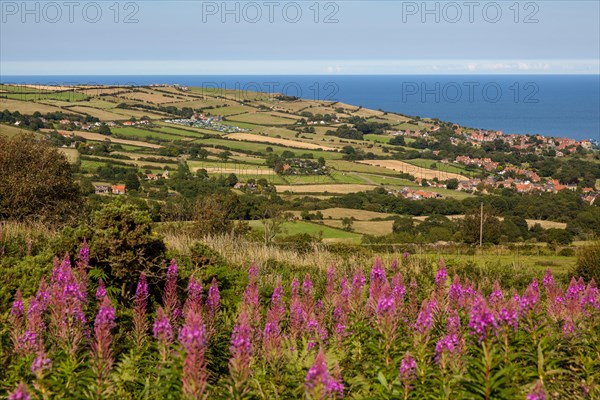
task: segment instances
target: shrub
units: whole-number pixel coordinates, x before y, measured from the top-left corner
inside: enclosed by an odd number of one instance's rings
[[[587,245],[579,249],[577,253],[577,260],[575,272],[575,276],[580,276],[587,280],[595,279],[596,283],[600,281],[600,241]]]

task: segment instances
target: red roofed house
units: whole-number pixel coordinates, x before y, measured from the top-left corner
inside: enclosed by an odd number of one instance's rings
[[[122,195],[126,193],[126,185],[112,185],[111,189],[112,193],[118,195]]]

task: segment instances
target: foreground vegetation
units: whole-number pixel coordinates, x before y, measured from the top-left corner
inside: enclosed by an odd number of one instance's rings
[[[524,280],[512,288],[472,280],[449,271],[442,259],[434,269],[406,255],[388,265],[377,258],[369,271],[361,266],[338,268],[331,264],[325,272],[275,271],[252,264],[246,274],[240,270],[224,271],[213,264],[182,273],[173,259],[162,278],[142,272],[132,294],[105,284],[98,269],[89,264],[90,250],[84,242],[76,259],[55,260],[51,275],[43,277],[36,293],[26,300],[17,292],[0,334],[2,353],[1,390],[11,392],[9,399],[33,398],[266,398],[476,398],[487,399],[596,398],[600,393],[598,360],[600,301],[595,283],[572,279],[568,287],[556,281],[549,270],[543,277]]]

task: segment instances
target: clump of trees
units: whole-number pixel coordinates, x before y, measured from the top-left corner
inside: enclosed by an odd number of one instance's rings
[[[73,179],[71,167],[65,155],[58,150],[37,139],[32,135],[18,135],[10,138],[0,136],[0,219],[22,220],[65,221],[77,215],[81,210],[83,202],[79,186]]]

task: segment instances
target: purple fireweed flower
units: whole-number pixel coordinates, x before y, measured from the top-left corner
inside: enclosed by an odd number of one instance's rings
[[[184,324],[179,335],[179,340],[185,352],[185,357],[182,368],[182,387],[186,398],[202,398],[206,388],[208,376],[205,355],[206,346],[207,342],[206,333],[201,314],[198,310],[190,309],[186,315]]]
[[[535,309],[537,304],[539,300],[539,290],[538,283],[535,278],[530,285],[529,285],[524,294],[520,299],[520,313],[525,314]]]
[[[448,278],[447,271],[445,267],[446,266],[441,266],[438,270],[436,275],[435,282],[437,286],[443,286]],[[440,260],[440,264],[442,264],[444,260]]]
[[[448,334],[453,334],[457,335],[460,333],[461,325],[460,315],[459,315],[457,310],[453,308],[451,308],[448,313],[447,330]]]
[[[469,325],[472,335],[477,337],[479,344],[495,333],[497,323],[493,313],[489,309],[486,301],[484,297],[480,296],[476,299],[471,311]]]
[[[324,399],[335,393],[339,397],[343,397],[343,392],[344,388],[341,379],[341,375],[338,375],[337,379],[332,378],[329,373],[326,360],[325,355],[322,349],[319,349],[316,357],[305,378],[305,387],[311,399]]]
[[[14,302],[13,303],[11,310],[11,315],[13,319],[19,318],[23,318],[24,314],[24,305],[22,295],[20,290],[19,289],[16,293]]]
[[[231,357],[229,363],[232,376],[236,382],[236,384],[240,384],[246,381],[250,375],[251,371],[250,368],[251,358],[253,353],[252,338],[252,329],[248,320],[248,316],[245,312],[241,312],[239,315],[231,337],[231,343],[230,347]]]
[[[80,247],[78,259],[79,263],[86,268],[89,264],[90,256],[90,250],[86,240],[84,237],[84,240],[81,247]]]
[[[15,352],[20,353],[31,354],[36,348],[39,340],[38,335],[35,331],[28,330],[18,337],[15,346]]]
[[[179,340],[186,352],[197,352],[205,349],[206,343],[206,336],[204,324],[202,319],[202,315],[198,312],[191,311],[186,317],[185,322],[179,333]]]
[[[307,273],[303,282],[302,289],[302,293],[303,297],[310,296],[312,296],[313,284],[309,273]]]
[[[216,313],[220,306],[220,295],[216,278],[213,278],[209,290],[207,300],[207,304],[209,313],[214,314]]]
[[[404,252],[403,253],[403,258],[404,260],[408,260],[409,256],[410,258],[410,253],[406,251]]]
[[[399,370],[399,377],[402,382],[410,382],[416,378],[416,372],[417,366],[416,362],[409,352],[402,360]]]
[[[395,257],[394,260],[392,262],[390,267],[391,271],[395,273],[399,263],[397,259]]]
[[[8,400],[30,400],[30,396],[27,389],[26,385],[24,383],[20,383],[15,390],[8,396]]]
[[[527,395],[526,399],[529,400],[546,400],[546,394],[544,390],[543,384],[539,381],[538,381],[531,392]]]
[[[388,297],[384,297],[380,298],[380,299],[377,306],[377,314],[381,316],[392,315],[396,314],[395,313],[395,301],[394,297],[390,296]]]
[[[490,293],[489,301],[492,306],[498,305],[502,303],[504,300],[504,295],[502,290],[498,281],[496,280],[494,283],[493,289],[491,295]]]
[[[248,271],[248,279],[250,283],[253,283],[257,281],[259,276],[259,269],[257,264],[256,263],[252,263],[251,266]]]
[[[107,296],[105,285],[102,279],[99,279],[98,285],[95,296],[98,301],[102,301],[103,298]]]
[[[198,282],[194,276],[192,276],[189,281],[187,289],[187,297],[183,308],[184,316],[191,312],[199,311],[201,307],[202,303],[202,299],[203,289],[202,285]]]
[[[101,330],[109,330],[115,327],[115,318],[116,316],[114,307],[111,304],[109,299],[105,297],[101,306],[96,316],[94,326],[96,331]]]
[[[448,293],[448,297],[452,305],[459,305],[463,296],[463,291],[459,276],[455,275],[454,277]]]
[[[572,278],[569,286],[566,293],[566,299],[569,300],[578,300],[585,290],[585,285],[581,282],[575,280],[575,278]]]
[[[168,317],[165,313],[162,307],[158,307],[157,314],[153,328],[153,332],[154,336],[158,341],[164,345],[170,344],[173,338],[173,330],[170,321]]]
[[[374,264],[373,264],[370,277],[371,283],[375,282],[376,281],[382,281],[386,279],[386,274],[383,268],[383,264],[381,258],[377,257]]]
[[[271,308],[267,312],[266,323],[263,332],[263,349],[268,358],[273,358],[278,355],[280,350],[282,337],[281,336],[280,319],[285,310],[276,304],[272,304]]]
[[[333,296],[335,289],[336,272],[335,268],[333,264],[331,264],[328,269],[327,271],[326,278],[326,294],[328,299],[329,299]]]
[[[341,300],[345,303],[347,303],[350,298],[351,294],[351,291],[348,283],[348,279],[347,278],[343,278],[340,282],[340,296]]]
[[[419,333],[423,335],[427,335],[430,331],[433,325],[433,313],[437,305],[433,299],[428,300],[423,300],[420,311],[415,322],[415,330]]]
[[[344,387],[340,369],[338,364],[336,364],[334,369],[334,373],[330,377],[327,387],[327,391],[332,394],[336,393],[335,394],[337,398],[344,398],[344,393],[345,387]]]
[[[406,286],[405,288],[403,277],[401,273],[396,273],[392,279],[392,293],[395,299],[398,304],[402,303],[406,294]]]
[[[355,274],[353,278],[352,284],[353,292],[355,291],[359,291],[361,292],[364,287],[365,283],[365,277],[362,272],[362,270],[358,270]]]
[[[445,355],[451,355],[456,353],[459,349],[459,337],[455,334],[448,334],[441,339],[436,343],[435,356],[435,360],[439,363],[443,362],[442,360]]]
[[[555,287],[555,281],[551,270],[548,268],[545,273],[543,280],[543,287],[547,290],[548,290]]]
[[[299,288],[300,284],[298,279],[296,278],[295,277],[292,281],[291,286],[291,297],[298,297],[299,293]]]
[[[137,345],[141,346],[142,341],[146,334],[147,328],[147,322],[146,318],[147,310],[148,288],[145,275],[141,272],[138,282],[135,295],[133,313],[134,333]]]
[[[290,332],[293,337],[297,337],[301,332],[303,328],[304,320],[304,315],[300,301],[297,299],[292,299],[290,306]]]
[[[518,314],[516,305],[510,305],[510,303],[507,307],[503,307],[500,311],[498,315],[498,320],[501,325],[512,328],[515,332],[518,327]]]
[[[178,271],[178,267],[175,259],[172,259],[169,266],[167,270],[165,287],[163,295],[163,304],[164,310],[173,323],[175,319],[175,314],[178,307],[177,285]]]
[[[38,353],[32,363],[31,370],[32,374],[39,376],[47,370],[51,369],[52,365],[52,361],[48,358],[45,352],[42,347]]]
[[[588,285],[581,299],[581,308],[585,309],[587,307],[596,308],[597,310],[600,306],[599,298],[599,293],[598,288],[597,288],[594,280],[593,278]]]

